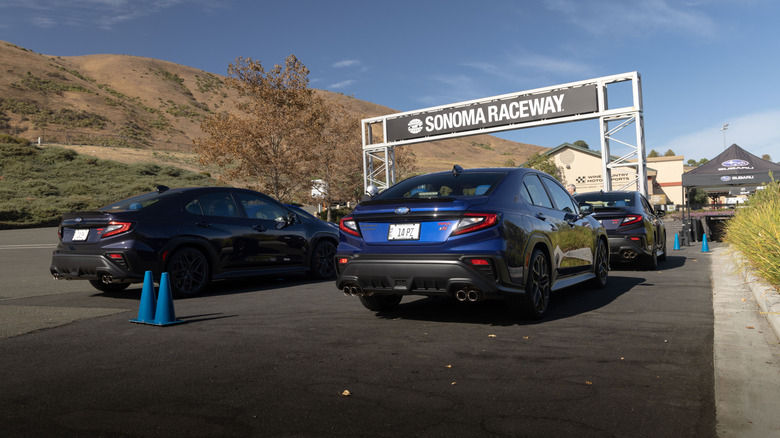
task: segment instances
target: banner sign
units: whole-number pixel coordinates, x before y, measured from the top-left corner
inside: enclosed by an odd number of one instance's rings
[[[519,95],[461,106],[444,108],[386,119],[387,142],[415,139],[453,133],[466,133],[480,129],[506,126],[573,115],[598,112],[597,85],[586,85],[580,87],[534,94]]]

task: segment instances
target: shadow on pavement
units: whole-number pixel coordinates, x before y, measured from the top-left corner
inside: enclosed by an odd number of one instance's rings
[[[473,324],[495,326],[528,325],[540,324],[589,312],[604,307],[639,284],[644,282],[645,278],[610,275],[607,287],[601,290],[575,286],[552,293],[548,314],[541,320],[531,320],[512,315],[503,300],[490,300],[473,303],[459,302],[450,298],[425,298],[412,301],[408,297],[394,311],[377,312],[377,318],[418,320],[443,323]]]

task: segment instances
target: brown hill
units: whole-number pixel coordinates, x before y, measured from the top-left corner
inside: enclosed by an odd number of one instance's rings
[[[203,136],[199,121],[209,112],[233,110],[236,93],[224,85],[224,77],[182,65],[155,59],[122,55],[93,55],[73,57],[42,55],[0,40],[0,132],[44,142],[77,145],[125,146],[153,151],[191,152],[193,139]],[[543,147],[514,142],[487,135],[469,137],[405,146],[416,154],[419,171],[446,170],[456,163],[469,167],[502,166],[509,162],[521,163]],[[397,112],[392,109],[340,94],[317,90],[324,98],[338,101],[364,118]]]

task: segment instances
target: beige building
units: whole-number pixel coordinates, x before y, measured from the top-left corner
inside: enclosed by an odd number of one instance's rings
[[[578,193],[602,190],[603,186],[601,152],[573,145],[566,143],[547,151],[541,155],[552,156],[556,165],[560,171],[564,184],[574,184]],[[682,175],[684,171],[683,156],[667,156],[663,157],[647,158],[648,198],[652,204],[671,204],[677,206],[681,206],[685,200],[682,187]],[[635,172],[630,168],[621,168],[612,170],[612,190],[618,190],[629,184],[624,190],[635,190]]]

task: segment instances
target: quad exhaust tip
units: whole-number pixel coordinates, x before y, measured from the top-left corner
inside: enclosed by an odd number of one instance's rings
[[[482,292],[475,288],[468,288],[460,289],[455,292],[455,297],[458,301],[463,302],[475,302],[480,301],[484,298]]]
[[[347,285],[342,289],[344,294],[348,296],[365,296],[366,294],[359,286],[355,285]]]

